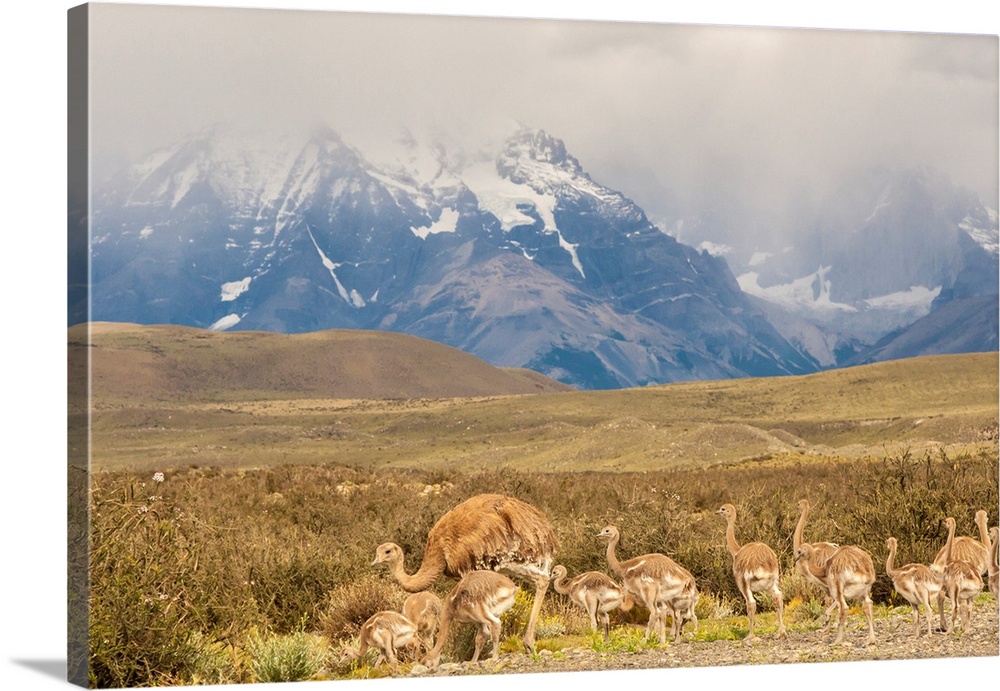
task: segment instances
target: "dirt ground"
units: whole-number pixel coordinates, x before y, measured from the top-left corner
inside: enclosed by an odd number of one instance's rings
[[[862,617],[853,614],[849,620],[844,645],[831,646],[835,631],[832,621],[828,630],[792,631],[782,640],[762,636],[750,646],[730,640],[708,641],[685,640],[675,645],[637,652],[599,652],[584,648],[567,649],[554,653],[544,650],[534,657],[520,654],[501,655],[497,662],[487,660],[476,663],[444,663],[435,671],[415,666],[410,673],[414,676],[431,675],[442,676],[501,673],[558,672],[721,666],[758,664],[999,656],[997,602],[991,599],[978,604],[970,629],[961,635],[938,632],[936,616],[934,633],[928,637],[925,627],[919,636],[914,636],[911,614],[894,612],[888,617],[875,619],[876,644],[865,645],[867,628]]]

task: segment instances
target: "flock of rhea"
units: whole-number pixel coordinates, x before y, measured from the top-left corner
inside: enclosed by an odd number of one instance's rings
[[[666,641],[666,618],[671,617],[671,634],[677,642],[688,620],[699,626],[695,608],[699,595],[692,573],[664,554],[652,553],[620,561],[615,553],[621,536],[617,527],[608,525],[597,535],[607,539],[606,556],[610,571],[621,580],[620,584],[602,572],[588,571],[568,580],[566,567],[553,564],[558,540],[553,526],[539,509],[516,498],[495,494],[481,494],[464,501],[442,516],[430,530],[420,567],[413,575],[405,573],[403,549],[392,542],[378,546],[373,564],[385,564],[402,588],[411,593],[400,612],[378,611],[361,627],[359,647],[343,649],[343,660],[363,656],[371,647],[380,653],[376,665],[386,660],[395,668],[398,648],[424,648],[423,664],[435,668],[454,624],[469,623],[477,626],[472,662],[478,661],[487,637],[491,639],[493,660],[498,657],[502,615],[513,606],[517,587],[500,569],[535,583],[535,596],[522,641],[527,651],[533,651],[535,626],[550,579],[555,590],[586,611],[596,633],[599,619],[606,641],[609,634],[609,613],[617,607],[627,611],[637,600],[649,610],[646,637],[655,630],[661,645]],[[955,537],[956,519],[947,517],[948,540],[931,564],[894,565],[898,545],[895,537],[888,537],[886,571],[896,591],[913,606],[915,634],[921,633],[919,605],[923,605],[928,635],[932,632],[931,613],[936,603],[942,631],[968,628],[973,598],[982,591],[986,574],[990,592],[998,595],[998,527],[987,528],[987,511],[979,510],[975,517],[981,538]],[[802,536],[810,504],[804,499],[799,502],[800,516],[792,538],[797,570],[823,590],[827,601],[824,626],[836,608],[840,613],[834,645],[843,642],[849,600],[859,601],[868,625],[868,644],[875,641],[870,592],[876,577],[872,556],[859,547],[826,542],[804,542]],[[735,538],[736,508],[726,503],[716,512],[726,519],[725,542],[733,558],[733,577],[746,602],[750,631],[744,642],[755,640],[756,593],[765,592],[772,596],[778,619],[778,639],[786,636],[778,557],[770,547],[758,541],[740,545]],[[443,599],[426,590],[442,575],[460,580]],[[944,599],[952,600],[950,627],[945,619]]]

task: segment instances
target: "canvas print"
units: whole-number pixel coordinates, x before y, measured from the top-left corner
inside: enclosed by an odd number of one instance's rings
[[[69,44],[69,677],[92,688],[797,664],[998,656],[998,36],[914,33],[92,3],[69,10]]]

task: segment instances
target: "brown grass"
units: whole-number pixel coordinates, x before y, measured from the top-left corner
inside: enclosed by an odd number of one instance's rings
[[[686,383],[631,390],[447,397],[451,380],[462,382],[461,368],[445,367],[434,398],[356,399],[305,391],[301,375],[294,388],[259,391],[266,381],[239,377],[235,368],[211,367],[236,378],[224,390],[218,375],[204,376],[197,391],[189,369],[172,369],[178,382],[147,387],[151,377],[166,377],[167,370],[128,369],[112,377],[95,365],[93,412],[93,464],[100,468],[156,468],[185,462],[226,467],[263,467],[277,464],[333,462],[358,466],[485,470],[499,466],[548,471],[584,470],[623,471],[726,464],[751,460],[789,462],[871,457],[939,449],[958,454],[988,442],[998,426],[997,359],[996,353],[920,358],[797,377]],[[215,348],[200,347],[187,335],[180,341],[187,350],[201,350],[198,371],[233,358],[233,344]],[[181,348],[164,337],[125,330],[124,334],[151,349]],[[309,339],[283,352],[289,361],[304,362],[314,355]],[[389,384],[362,368],[355,374],[372,396]],[[278,335],[228,334],[252,342]],[[104,366],[129,362],[117,349]],[[335,391],[359,391],[333,387],[331,373],[316,376]],[[259,378],[284,377],[283,363]],[[270,369],[262,359],[254,369]]]
[[[819,593],[792,573],[791,537],[798,514],[796,500],[807,496],[813,505],[806,538],[858,545],[871,552],[877,564],[884,564],[886,536],[897,535],[909,561],[929,562],[945,538],[943,518],[953,514],[968,532],[975,509],[984,508],[996,519],[998,477],[995,445],[991,452],[959,456],[901,456],[872,461],[758,465],[637,473],[525,473],[510,469],[447,475],[427,471],[369,470],[334,465],[284,466],[254,470],[167,467],[163,484],[130,472],[102,472],[93,477],[91,497],[91,674],[103,686],[188,682],[199,650],[191,649],[193,639],[244,651],[256,630],[285,635],[301,630],[325,633],[334,648],[374,611],[400,603],[405,595],[384,569],[370,566],[376,545],[391,539],[404,547],[411,572],[419,564],[429,530],[438,517],[470,495],[497,491],[522,498],[546,512],[562,542],[556,559],[574,573],[591,570],[607,571],[603,543],[595,536],[602,526],[612,522],[622,528],[621,556],[663,551],[693,572],[701,592],[712,601],[739,601],[724,538],[724,524],[714,512],[722,503],[732,502],[740,513],[740,540],[767,542],[778,554],[788,596],[819,598]],[[891,586],[880,565],[873,595],[879,602],[892,602]],[[567,609],[558,597],[550,596],[543,617],[563,617]],[[442,578],[433,588],[442,595],[453,582]]]
[[[401,398],[477,396],[487,394],[511,394],[569,390],[568,386],[526,370],[496,368],[477,358],[444,345],[398,333],[351,330],[333,330],[291,335],[261,332],[217,332],[177,326],[97,323],[75,326],[69,330],[70,349],[88,349],[91,356],[93,385],[102,402],[127,401],[146,403],[152,402],[247,399],[279,397],[397,399]]]

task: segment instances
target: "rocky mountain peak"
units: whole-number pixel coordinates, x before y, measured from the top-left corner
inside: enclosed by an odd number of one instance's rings
[[[564,142],[540,129],[536,130],[523,128],[511,136],[505,143],[497,159],[498,172],[517,183],[528,184],[537,179],[546,168],[558,170],[570,175],[587,177],[579,161],[568,153]]]

